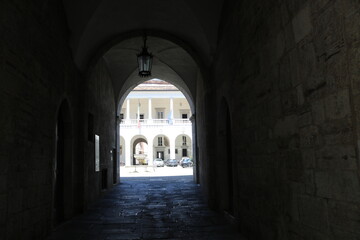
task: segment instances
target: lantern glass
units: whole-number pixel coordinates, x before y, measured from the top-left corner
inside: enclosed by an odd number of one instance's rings
[[[148,52],[146,48],[143,48],[143,50],[138,56],[138,62],[139,72],[139,76],[144,77],[150,76],[151,74],[152,60],[153,56],[149,53]]]
[[[138,62],[139,76],[142,77],[147,77],[151,75],[152,62],[153,58],[152,54],[148,52],[146,44],[146,35],[144,38],[144,45],[142,48],[142,49],[141,53],[137,54]]]

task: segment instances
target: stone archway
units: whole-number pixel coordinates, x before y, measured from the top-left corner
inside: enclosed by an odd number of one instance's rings
[[[135,158],[136,151],[136,145],[140,143],[144,143],[148,144],[147,138],[145,136],[141,135],[137,135],[133,137],[130,142],[130,146],[127,147],[128,151],[130,151],[130,153],[127,157],[131,159],[130,162],[131,165],[137,165],[138,163]],[[146,152],[145,154],[147,154]]]
[[[170,158],[170,142],[169,137],[163,134],[157,134],[153,139],[153,150],[154,158],[160,158],[164,160]]]

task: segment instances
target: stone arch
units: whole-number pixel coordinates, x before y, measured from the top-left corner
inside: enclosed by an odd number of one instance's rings
[[[168,136],[164,134],[157,134],[153,139],[153,153],[155,157],[153,158],[162,158],[163,160],[168,159],[170,155],[169,151],[170,147],[170,140]],[[161,136],[162,140],[158,140]]]
[[[184,95],[189,104],[192,114],[194,115],[196,111],[196,94],[198,85],[197,81],[203,82],[199,65],[189,53],[181,45],[177,45],[174,41],[169,40],[149,34],[148,41],[155,40],[156,45],[160,46],[164,45],[166,47],[157,47],[158,53],[156,55],[160,58],[154,60],[155,66],[153,63],[152,77],[169,82],[178,88]],[[140,42],[142,32],[140,32],[136,35],[124,37],[120,43],[113,43],[112,48],[104,55],[110,71],[114,71],[113,78],[116,79],[113,83],[116,94],[117,110],[117,116],[120,116],[122,106],[127,96],[133,88],[134,88],[139,84],[152,78],[140,78],[137,74],[137,65],[130,65],[132,64],[136,64],[136,61],[127,61],[125,65],[127,64],[132,66],[124,66],[123,69],[119,69],[119,65],[124,65],[124,61],[119,60],[118,52],[125,51],[123,59],[133,59],[142,43]],[[181,75],[181,71],[184,71],[183,65],[180,69],[172,63],[167,64],[166,54],[170,51],[175,51],[169,55],[176,56],[182,56],[180,60],[178,58],[175,62],[179,61],[185,64],[186,68],[189,68],[190,76],[185,74]],[[159,55],[165,56],[163,60]],[[192,135],[196,135],[195,131]],[[148,49],[151,51],[154,49]]]
[[[116,93],[117,113],[119,116],[121,109],[121,107],[126,97],[133,88],[142,83],[153,78],[156,78],[167,81],[177,87],[184,95],[189,103],[192,112],[195,113],[196,89],[196,81],[202,78],[201,69],[202,68],[193,56],[187,52],[185,48],[173,41],[165,38],[155,37],[148,37],[149,46],[153,40],[154,59],[152,73],[152,77],[142,78],[138,77],[136,61],[130,61],[129,66],[119,69],[118,67],[122,62],[118,59],[120,55],[125,59],[133,59],[142,43],[141,35],[136,35],[130,38],[126,38],[114,45],[108,51],[103,53],[105,59],[107,59],[110,71],[114,71],[114,75],[118,75],[117,80],[114,84]],[[192,79],[183,72],[186,72],[183,67],[180,68],[176,65],[180,62],[188,68],[188,72],[194,72],[194,69],[198,69],[197,73],[192,74]],[[173,55],[176,59],[171,59]],[[150,46],[149,47],[149,51],[151,51]]]
[[[137,81],[137,71],[135,70],[124,84],[124,86],[121,90],[119,96],[121,96],[118,100],[118,104],[117,109],[118,115],[120,115],[121,109],[121,107],[129,93],[138,85],[146,81],[152,79],[150,78],[145,80],[143,79],[138,79]],[[180,84],[168,79],[160,79],[168,82],[178,88],[184,95],[190,106],[191,112],[194,113],[195,111],[195,105],[194,101],[192,97],[189,93],[190,91],[187,87],[185,83]],[[180,78],[180,77],[175,74],[174,75],[178,80],[179,82],[183,82]]]
[[[73,123],[70,106],[68,100],[63,100],[60,105],[57,112],[57,117],[55,131],[56,140],[55,149],[55,159],[53,167],[54,171],[53,178],[53,225],[56,226],[72,216],[74,209],[74,204],[73,195],[75,178],[74,180],[73,157],[73,146],[74,142]]]
[[[136,164],[136,160],[134,156],[135,154],[135,148],[137,144],[141,142],[145,142],[146,144],[148,143],[147,138],[143,135],[137,135],[133,137],[132,136],[131,143],[131,154],[132,164],[134,165]]]
[[[93,51],[91,55],[86,57],[88,61],[82,63],[78,62],[78,66],[82,69],[92,69],[99,59],[103,57],[108,51],[116,45],[120,43],[129,39],[138,38],[142,38],[144,34],[144,29],[136,29],[136,30],[124,32],[120,34],[115,35],[101,42],[95,51]],[[209,64],[208,59],[203,57],[198,51],[194,51],[194,46],[179,36],[161,30],[155,29],[147,29],[146,32],[147,36],[150,37],[160,38],[171,42],[177,45],[183,49],[196,63],[200,70],[200,74],[207,77],[207,73],[206,69]]]

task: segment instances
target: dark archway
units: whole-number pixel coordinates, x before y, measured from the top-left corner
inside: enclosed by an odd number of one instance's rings
[[[56,128],[56,155],[54,165],[54,189],[53,212],[53,225],[56,226],[72,216],[73,212],[73,166],[72,168],[73,160],[73,139],[72,122],[71,118],[70,109],[67,101],[64,100],[60,106],[58,113]]]
[[[218,132],[217,134],[219,138],[218,144],[219,143],[217,155],[217,160],[216,164],[218,165],[217,170],[217,179],[220,179],[217,183],[217,187],[220,191],[218,203],[219,203],[219,208],[227,212],[231,215],[234,215],[234,167],[233,156],[232,135],[231,118],[228,104],[226,100],[222,99],[220,106],[220,111],[218,121]]]

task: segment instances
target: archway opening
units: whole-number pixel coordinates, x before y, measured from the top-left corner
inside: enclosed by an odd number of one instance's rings
[[[120,168],[120,176],[128,176],[130,172],[134,173],[136,168],[137,175],[133,174],[129,176],[152,176],[193,175],[193,142],[192,138],[193,134],[193,128],[191,120],[192,112],[190,104],[184,94],[175,86],[165,81],[158,79],[151,79],[133,88],[126,97],[121,105],[119,130],[121,151],[120,156],[120,162],[124,163]],[[186,169],[182,170],[182,160],[187,159]],[[129,144],[133,147],[132,152],[128,153],[129,149]]]
[[[126,122],[126,117],[127,113],[123,112],[125,101],[130,92],[139,85],[149,80],[163,80],[175,86],[179,90],[188,102],[191,114],[184,114],[185,118],[187,116],[192,124],[192,132],[187,134],[193,138],[192,145],[193,143],[192,159],[194,163],[194,179],[198,184],[200,179],[200,173],[197,162],[197,149],[195,117],[196,96],[199,89],[203,89],[203,74],[204,66],[197,53],[188,45],[176,36],[157,34],[151,31],[147,38],[147,44],[150,52],[154,55],[152,66],[151,77],[142,78],[138,76],[136,56],[140,49],[143,43],[143,32],[136,32],[116,38],[109,42],[99,53],[104,59],[106,63],[112,79],[117,104],[116,111],[117,118],[116,145],[117,162],[122,162],[117,166],[126,165],[126,153],[121,160],[120,145],[128,146],[127,142],[120,144],[121,138],[121,123]],[[139,119],[138,123],[139,127],[147,123],[146,114],[139,113]],[[146,104],[140,98],[140,105]],[[125,152],[123,148],[121,152]]]
[[[148,165],[148,146],[146,140],[142,138],[140,138],[136,140],[133,145],[133,160],[132,164],[135,165]]]

